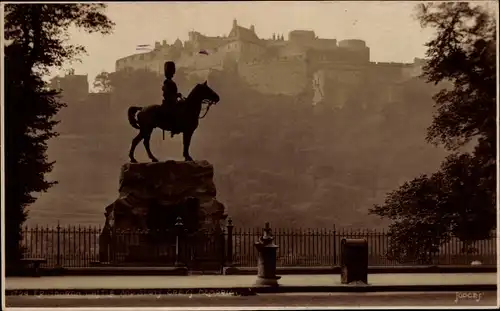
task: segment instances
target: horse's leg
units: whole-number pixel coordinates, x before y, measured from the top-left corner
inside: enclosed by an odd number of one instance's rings
[[[150,149],[150,140],[152,132],[152,129],[151,129],[149,130],[148,130],[143,133],[144,139],[143,143],[144,143],[145,148],[149,158],[153,161],[151,162],[158,162],[158,159],[155,158]]]
[[[183,155],[185,159],[185,161],[193,161],[193,160],[189,153],[189,149],[191,141],[192,135],[193,135],[193,131],[186,131],[184,132],[183,133]]]
[[[130,162],[133,163],[137,163],[137,160],[135,159],[134,154],[136,147],[140,142],[143,138],[142,132],[139,132],[137,136],[134,138],[133,138],[131,146],[129,153]]]

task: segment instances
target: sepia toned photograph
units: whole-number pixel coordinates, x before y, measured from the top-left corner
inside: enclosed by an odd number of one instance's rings
[[[3,21],[1,140],[3,308],[195,308],[246,309],[437,308],[497,308],[498,134],[498,1],[462,2],[374,1],[78,2],[2,2]]]

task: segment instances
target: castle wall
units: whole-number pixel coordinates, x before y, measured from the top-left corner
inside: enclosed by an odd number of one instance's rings
[[[206,37],[201,40],[198,42],[200,48],[205,49],[211,52],[215,52],[218,48],[226,43],[227,39],[223,38],[216,38],[218,37],[212,38],[208,38]]]
[[[370,80],[378,83],[397,82],[404,80],[403,69],[406,68],[410,68],[410,64],[394,63],[378,62],[376,63],[371,63],[367,68],[367,73]]]
[[[163,61],[164,63],[163,57],[159,57],[159,54],[146,53],[144,54],[138,54],[123,58],[117,61],[115,65],[115,71],[125,70],[128,68],[134,70],[142,70],[147,69],[153,71],[163,73]]]
[[[335,67],[333,66],[323,70],[326,79],[331,83],[341,83],[350,85],[354,85],[362,83],[364,73],[362,68],[356,67],[358,68],[350,67]]]
[[[330,50],[319,50],[315,49],[307,51],[307,57],[313,61],[322,62],[327,62],[338,63],[336,62],[353,63],[362,66],[367,63],[369,63],[369,48],[365,48],[357,50],[352,50],[348,48],[341,48],[340,47]]]
[[[134,70],[142,70],[146,69],[157,72],[162,73],[163,71],[163,63],[168,60],[175,60],[179,58],[181,54],[181,50],[175,48],[171,46],[163,46],[159,51],[150,51],[152,52],[131,55],[120,59],[115,62],[115,71],[125,70],[128,68]]]
[[[178,68],[183,67],[194,71],[203,70],[207,70],[211,68],[222,68],[224,60],[226,56],[226,53],[220,52],[212,53],[207,55],[203,54],[195,53],[197,54],[193,56],[187,55],[182,55],[176,62]]]
[[[302,45],[300,45],[295,43],[291,43],[285,47],[281,48],[278,52],[278,56],[281,57],[297,57],[301,55],[304,56],[306,55],[307,48]]]
[[[162,74],[164,60],[174,60],[178,68],[184,71],[189,83],[199,83],[207,80],[213,70],[235,73],[252,88],[265,94],[282,94],[292,96],[300,95],[312,84],[312,104],[323,102],[341,108],[352,101],[377,102],[384,103],[393,100],[391,85],[411,78],[419,74],[421,67],[414,64],[382,63],[370,63],[370,50],[364,40],[354,39],[338,41],[334,39],[319,39],[313,31],[299,30],[290,32],[288,41],[280,40],[260,40],[255,37],[252,28],[248,31],[234,24],[232,32],[239,30],[228,37],[207,37],[197,32],[190,32],[188,41],[184,42],[184,48],[178,41],[173,45],[155,43],[158,51],[133,55],[116,61],[116,71],[128,68],[135,70],[146,69]],[[199,50],[206,50],[209,55],[199,54]]]
[[[189,41],[185,42],[185,46],[191,49],[204,49],[210,52],[215,52],[218,48],[226,43],[228,37],[221,37],[219,36],[215,37],[211,37],[205,36],[198,32],[189,32]]]
[[[364,72],[363,67],[347,66],[340,64],[336,66],[326,66],[313,72],[312,78],[313,92],[312,104],[316,105],[322,102],[327,102],[332,108],[341,108],[346,105],[353,92],[363,84],[364,80]]]
[[[310,48],[322,50],[332,50],[338,47],[336,39],[321,39],[317,37],[313,31],[296,31],[298,30],[289,32],[289,43],[293,45],[297,45],[302,46],[306,48]]]
[[[411,79],[411,78],[420,76],[423,72],[423,70],[422,65],[413,63],[415,64],[413,64],[409,65],[402,68],[402,75],[404,79]]]
[[[326,50],[332,50],[337,48],[337,40],[335,39],[321,39],[317,38],[313,41],[308,43],[308,46],[315,49]]]
[[[341,63],[331,64],[317,64],[317,70],[313,76],[313,89],[315,93],[313,104],[321,99],[329,105],[338,108],[342,108],[354,101],[359,104],[371,106],[372,109],[378,109],[397,100],[396,93],[394,85],[405,79],[404,71],[412,67],[408,64],[392,63],[345,64]]]
[[[274,59],[268,61],[244,63],[238,64],[238,71],[243,80],[247,82],[249,86],[265,94],[274,94],[297,95],[303,91],[307,85],[307,65],[302,59]]]
[[[312,84],[313,93],[312,104],[314,106],[326,100],[325,93],[325,88],[326,84],[325,73],[323,70],[321,70],[314,73],[312,79],[313,79]]]
[[[240,51],[241,56],[240,60],[247,61],[252,61],[260,59],[267,53],[266,49],[264,46],[250,42],[242,42],[241,47],[241,53]]]
[[[73,74],[60,77],[55,77],[51,82],[51,87],[56,90],[60,90],[62,96],[64,100],[75,101],[75,102],[84,101],[88,95],[89,91],[88,75],[71,75]]]

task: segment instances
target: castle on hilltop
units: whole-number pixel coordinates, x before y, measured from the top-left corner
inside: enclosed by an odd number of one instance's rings
[[[274,34],[272,38],[264,39],[257,36],[254,25],[247,28],[240,26],[235,19],[228,36],[209,37],[195,31],[189,32],[189,39],[183,42],[178,39],[172,44],[156,42],[153,51],[131,55],[117,60],[115,64],[116,71],[145,69],[162,74],[164,61],[172,60],[188,75],[202,80],[210,77],[211,72],[218,71],[235,73],[254,89],[267,94],[282,94],[294,96],[301,94],[308,88],[313,90],[313,104],[319,102],[325,98],[333,96],[342,103],[343,92],[338,91],[340,87],[353,86],[367,80],[377,84],[381,91],[387,90],[390,94],[390,86],[420,75],[422,63],[416,59],[414,63],[407,64],[397,63],[380,63],[370,62],[370,49],[363,40],[356,39],[342,40],[318,38],[313,30],[292,30],[286,40],[282,34]],[[209,55],[200,54],[201,49]]]

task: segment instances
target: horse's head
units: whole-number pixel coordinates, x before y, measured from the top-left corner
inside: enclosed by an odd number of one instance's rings
[[[218,103],[220,99],[219,95],[213,90],[208,86],[207,81],[203,83],[197,84],[195,88],[193,93],[196,93],[196,97],[197,97],[202,100],[201,101],[210,105]]]

